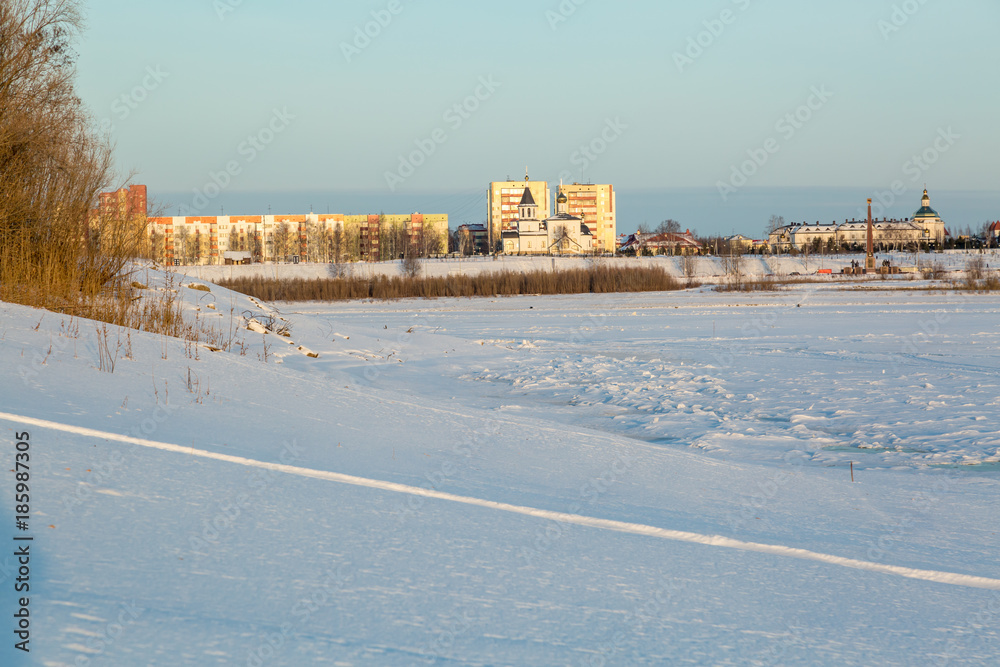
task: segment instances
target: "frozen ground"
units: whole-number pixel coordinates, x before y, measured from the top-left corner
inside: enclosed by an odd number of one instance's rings
[[[558,258],[501,256],[497,258],[434,259],[422,261],[423,274],[429,276],[474,275],[482,272],[543,270],[581,268],[594,261],[607,265],[663,267],[668,273],[678,277],[686,276],[684,260],[678,257],[620,258],[599,258],[595,260],[569,257]],[[810,275],[824,269],[838,271],[855,261],[864,262],[864,255],[845,254],[833,256],[819,255],[794,257],[782,256],[768,257],[744,256],[742,270],[748,277],[785,276],[795,273]],[[263,265],[186,267],[179,269],[198,279],[217,280],[239,276],[259,276],[283,278],[329,278],[329,266],[324,264],[265,264]],[[898,266],[909,267],[938,264],[947,271],[963,271],[969,259],[980,253],[960,251],[949,251],[941,253],[880,253],[878,260],[889,259]],[[696,257],[691,260],[690,270],[693,276],[707,280],[727,275],[727,270],[723,259],[715,257]],[[348,265],[352,275],[366,277],[376,275],[396,276],[401,274],[400,261],[379,263],[359,263]],[[993,250],[982,255],[991,269],[1000,268],[1000,252]]]
[[[290,339],[238,329],[242,312],[275,313],[274,308],[212,286],[210,294],[175,284],[199,319],[235,333],[231,352],[213,352],[157,336],[109,330],[108,349],[117,353],[113,374],[101,357],[95,324],[0,303],[0,431],[7,470],[14,467],[14,433],[28,431],[31,438],[31,582],[32,651],[27,662],[11,648],[13,557],[0,557],[7,624],[0,663],[50,665],[618,665],[993,665],[1000,650],[1000,538],[997,534],[1000,382],[1000,296],[908,291],[844,291],[817,285],[753,297],[709,292],[276,306],[293,327]],[[6,544],[13,526],[13,473],[0,483]]]

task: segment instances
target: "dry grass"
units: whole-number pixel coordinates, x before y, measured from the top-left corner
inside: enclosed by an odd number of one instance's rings
[[[667,291],[684,289],[684,285],[659,268],[594,266],[589,268],[556,272],[538,271],[519,273],[505,271],[468,276],[430,277],[356,277],[317,279],[278,279],[258,277],[248,277],[219,281],[218,285],[267,301],[335,301],[364,299],[389,300],[409,298],[510,296],[532,294],[556,295],[566,294]]]
[[[787,283],[780,281],[768,279],[762,279],[758,280],[746,280],[735,282],[728,282],[715,286],[712,291],[721,292],[744,292],[748,293],[759,292],[771,292],[780,291],[784,289]]]
[[[748,293],[761,292],[773,292],[785,290],[788,286],[806,284],[821,284],[826,285],[838,283],[857,282],[849,278],[845,279],[838,277],[834,279],[818,279],[806,277],[776,278],[764,278],[752,280],[730,281],[714,287],[712,291],[721,292],[744,292]]]
[[[950,283],[949,288],[955,291],[980,292],[991,292],[1000,291],[1000,277],[996,274],[991,274],[979,273],[980,278],[978,280],[971,271],[966,277],[964,281],[954,281]]]

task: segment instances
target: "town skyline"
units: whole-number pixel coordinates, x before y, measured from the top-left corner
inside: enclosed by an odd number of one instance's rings
[[[987,31],[1000,8],[980,0],[949,4],[850,1],[821,9],[743,0],[689,8],[640,1],[624,6],[592,2],[512,3],[503,13],[451,1],[424,7],[397,0],[332,7],[308,1],[283,9],[232,0],[174,3],[164,8],[113,1],[88,7],[88,25],[79,46],[80,96],[117,144],[120,167],[159,192],[176,194],[174,205],[188,204],[232,163],[237,167],[205,213],[248,207],[255,194],[382,198],[393,211],[399,198],[485,196],[482,184],[520,175],[527,164],[536,179],[617,184],[623,223],[654,224],[661,214],[706,231],[755,233],[767,216],[841,218],[830,213],[903,183],[914,200],[926,184],[963,225],[995,218],[1000,198],[989,169],[1000,139],[990,113],[1000,94],[980,84],[973,63],[994,61],[1000,50]],[[819,188],[846,189],[827,213],[783,206],[783,193]],[[680,198],[675,211],[627,200],[650,191]],[[951,191],[972,193],[993,208],[948,201]],[[249,49],[232,46],[266,26],[268,37]],[[482,214],[462,215],[457,205],[448,212],[455,224],[482,222]],[[184,50],[165,47],[179,33],[190,37]],[[886,216],[905,216],[913,206],[906,201]],[[302,201],[296,211],[311,203],[320,213],[327,201]]]
[[[618,197],[618,233],[631,233],[641,225],[654,227],[664,220],[672,219],[704,236],[743,234],[756,238],[766,236],[765,229],[771,215],[780,215],[790,222],[829,223],[864,218],[866,197],[873,197],[876,218],[906,219],[919,209],[923,184],[909,188],[900,196],[887,189],[867,191],[863,188],[793,188],[751,189],[741,192],[736,202],[727,204],[718,199],[713,188],[681,188],[659,191],[636,191],[614,184]],[[435,213],[448,215],[451,229],[463,224],[484,224],[487,216],[487,184],[472,191],[427,193],[287,192],[224,193],[200,210],[191,211],[186,215],[264,215],[270,211],[275,214],[336,213],[351,215],[378,213]],[[929,189],[949,228],[977,228],[986,222],[1000,219],[1000,193],[938,190],[931,183]],[[189,208],[187,193],[161,192],[150,186],[150,199],[163,207],[162,215],[184,215],[176,201]],[[879,194],[891,205],[883,208],[879,202]]]

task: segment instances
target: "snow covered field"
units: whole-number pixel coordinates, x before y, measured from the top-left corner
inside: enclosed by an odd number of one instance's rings
[[[483,272],[578,269],[586,267],[590,261],[628,266],[657,266],[678,277],[685,277],[683,261],[680,257],[614,258],[599,258],[595,260],[570,257],[526,257],[502,256],[497,258],[434,259],[422,261],[422,275],[437,277],[478,274]],[[864,254],[844,254],[835,256],[815,255],[804,257],[775,256],[771,257],[744,256],[742,269],[748,277],[785,276],[795,273],[806,275],[825,269],[840,270],[851,265],[852,260],[864,263]],[[259,276],[279,278],[329,278],[329,266],[324,264],[262,264],[264,265],[183,267],[178,269],[197,279],[216,280],[241,276]],[[900,267],[937,264],[948,271],[962,271],[971,257],[980,256],[978,252],[949,251],[941,253],[887,253],[879,255],[879,261],[887,258]],[[349,265],[352,275],[366,277],[377,275],[395,276],[401,274],[400,261],[379,263],[358,263]],[[708,279],[728,274],[723,259],[716,257],[695,257],[693,261],[693,276]],[[1000,252],[992,250],[981,255],[992,270],[1000,267]]]
[[[996,511],[1000,497],[1000,296],[901,290],[845,290],[822,284],[751,296],[698,290],[673,293],[270,306],[220,289],[178,288],[193,315],[229,332],[243,312],[279,314],[292,324],[291,339],[239,329],[233,349],[222,353],[154,335],[97,330],[97,324],[0,303],[0,432],[5,469],[14,469],[16,434],[30,434],[31,529],[14,531],[14,473],[2,477],[3,538],[31,535],[30,656],[14,650],[16,559],[8,546],[0,557],[6,639],[0,663],[43,665],[877,665],[993,665],[1000,650],[1000,539]]]

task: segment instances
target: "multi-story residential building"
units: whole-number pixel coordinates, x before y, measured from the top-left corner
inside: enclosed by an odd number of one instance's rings
[[[305,262],[377,261],[398,258],[406,253],[424,256],[447,252],[448,215],[370,215],[310,214],[304,215],[169,217],[149,218],[147,227],[152,248],[152,256],[169,264],[222,264],[224,252],[250,252],[253,262]]]
[[[133,185],[113,192],[107,192],[99,194],[99,213],[116,215],[128,218],[146,217],[148,204],[147,195],[147,185]]]
[[[568,213],[582,218],[593,235],[594,252],[614,252],[616,248],[617,233],[616,212],[616,194],[612,185],[608,184],[599,185],[574,183],[570,185],[560,185],[556,194],[564,194],[568,199]]]
[[[145,185],[133,185],[113,192],[99,193],[97,208],[93,211],[87,235],[90,240],[99,244],[105,243],[105,235],[120,236],[124,231],[130,237],[134,236],[143,240],[143,231],[147,225],[147,189]],[[147,246],[136,249],[144,256],[150,252]]]
[[[538,208],[538,215],[542,220],[551,216],[551,195],[549,185],[546,181],[531,181],[527,175],[523,181],[512,181],[492,182],[489,187],[488,204],[487,231],[495,249],[503,231],[515,229],[519,218],[519,204],[523,196],[525,188],[529,189]]]

